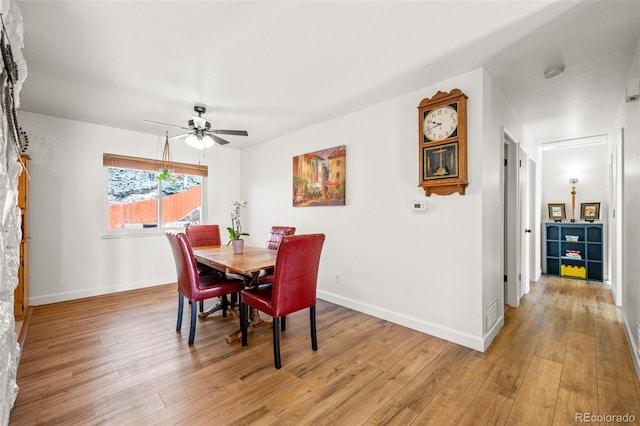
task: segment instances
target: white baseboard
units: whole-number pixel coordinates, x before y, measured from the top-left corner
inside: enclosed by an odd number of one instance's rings
[[[143,288],[175,282],[176,278],[172,276],[157,279],[118,284],[117,285],[83,289],[38,296],[29,296],[29,306],[35,306],[48,304],[107,294]]]
[[[377,306],[367,304],[322,290],[317,290],[317,297],[324,300],[379,318],[446,340],[484,353],[485,346],[485,342],[482,337],[478,337],[441,325],[428,322],[421,319],[409,316]]]
[[[534,274],[532,281],[537,282],[539,281],[542,276],[542,272],[541,269],[537,269],[534,273],[533,276]]]
[[[626,334],[628,340],[635,369],[638,379],[640,379],[640,356],[638,352],[638,349],[634,335],[634,327],[630,325],[623,311],[622,313],[623,322]]]
[[[504,325],[504,317],[503,315],[498,318],[498,319],[486,335],[485,334],[484,341],[484,348],[483,352],[487,349],[493,340],[497,335]]]

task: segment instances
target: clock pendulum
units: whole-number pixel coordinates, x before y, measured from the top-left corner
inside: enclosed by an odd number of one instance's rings
[[[443,167],[443,154],[447,151],[445,150],[447,149],[443,148],[442,149],[435,151],[434,152],[434,153],[439,154],[439,166],[434,173],[435,176],[443,176],[448,174],[448,173],[445,167]]]

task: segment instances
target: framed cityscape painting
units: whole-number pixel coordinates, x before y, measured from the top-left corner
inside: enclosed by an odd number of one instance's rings
[[[293,184],[292,203],[294,207],[323,206],[345,206],[346,158],[346,146],[342,145],[293,157]]]

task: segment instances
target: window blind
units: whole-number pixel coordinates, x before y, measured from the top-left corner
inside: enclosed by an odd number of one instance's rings
[[[168,162],[160,160],[141,158],[107,153],[103,153],[103,166],[154,171],[158,171],[163,168],[168,168],[179,174],[187,174],[208,177],[208,166],[176,162]]]

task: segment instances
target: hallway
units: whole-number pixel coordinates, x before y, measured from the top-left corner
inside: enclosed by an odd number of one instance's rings
[[[494,389],[499,393],[515,400],[510,416],[510,420],[529,419],[524,423],[536,423],[533,419],[539,419],[541,424],[562,424],[578,420],[581,413],[593,415],[634,415],[637,422],[640,418],[639,384],[624,331],[620,311],[614,304],[609,288],[602,283],[543,275],[540,281],[531,285],[531,292],[523,298],[520,308],[505,307],[505,325],[486,354],[490,358],[504,352]]]

